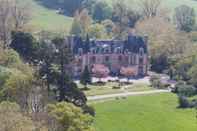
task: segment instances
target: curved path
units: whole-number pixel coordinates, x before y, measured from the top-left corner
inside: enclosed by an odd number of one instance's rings
[[[168,93],[172,91],[168,90],[154,90],[152,91],[148,91],[134,92],[129,92],[114,94],[103,95],[91,96],[87,97],[88,101],[90,101],[103,100],[107,99],[119,97],[125,97],[129,96],[142,95],[152,94],[163,93]]]

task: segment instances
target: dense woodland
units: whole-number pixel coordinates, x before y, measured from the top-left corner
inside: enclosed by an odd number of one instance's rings
[[[68,47],[68,42],[63,35],[58,32],[50,32],[46,31],[36,32],[31,32],[28,26],[28,22],[32,17],[28,5],[22,4],[15,0],[0,0],[0,94],[0,124],[0,130],[5,131],[90,131],[94,131],[93,125],[95,112],[93,108],[87,105],[87,99],[83,91],[79,89],[72,79],[72,74],[69,70],[73,57]],[[196,13],[194,9],[185,5],[180,6],[176,8],[172,17],[170,12],[166,9],[161,7],[161,0],[141,0],[141,5],[139,10],[129,8],[123,1],[117,1],[111,6],[102,1],[88,0],[36,0],[51,9],[58,9],[60,14],[73,16],[73,23],[69,34],[81,36],[86,40],[87,34],[90,38],[103,39],[122,39],[127,37],[129,33],[148,36],[149,40],[148,45],[149,49],[151,70],[160,73],[165,73],[169,75],[172,80],[180,81],[174,92],[180,96],[180,106],[185,107],[194,107],[195,103],[189,103],[188,98],[197,94],[197,44]],[[89,70],[86,68],[82,74],[81,83],[86,86],[91,83]],[[160,86],[157,78],[153,78],[153,84]]]

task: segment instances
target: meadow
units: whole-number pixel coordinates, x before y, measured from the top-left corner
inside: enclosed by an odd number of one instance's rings
[[[96,117],[95,126],[97,131],[197,131],[197,124],[196,111],[193,109],[181,109],[177,108],[178,104],[177,96],[173,94],[169,93],[162,93],[164,94],[159,94],[143,96],[131,96],[126,99],[122,100],[115,100],[93,104],[96,110]]]
[[[29,24],[33,29],[36,32],[42,30],[48,31],[63,32],[68,32],[71,26],[73,18],[58,14],[55,10],[49,9],[41,5],[37,2],[34,0],[24,0],[29,3],[32,14],[32,18]],[[19,0],[22,2],[24,2],[25,1],[23,0]]]

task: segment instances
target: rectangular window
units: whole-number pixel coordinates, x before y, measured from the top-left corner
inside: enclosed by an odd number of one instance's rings
[[[105,59],[106,62],[109,62],[109,56],[106,56]]]

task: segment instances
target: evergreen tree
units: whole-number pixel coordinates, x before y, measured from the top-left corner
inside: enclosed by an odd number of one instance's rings
[[[10,46],[12,48],[20,54],[20,56],[22,56],[25,60],[29,61],[33,61],[33,59],[34,59],[36,55],[35,51],[36,51],[38,47],[38,43],[35,38],[34,38],[32,34],[19,31],[20,32],[12,32],[12,40]]]
[[[88,66],[86,66],[81,76],[81,78],[80,82],[83,86],[84,84],[84,89],[87,90],[87,88],[88,90],[87,85],[91,83],[91,75],[89,71]]]
[[[75,19],[74,18],[70,32],[71,36],[72,35],[80,36],[82,32],[82,29],[80,23]]]
[[[194,28],[196,17],[195,10],[192,8],[186,5],[182,5],[180,6],[175,9],[175,13],[174,18],[178,29],[179,29],[183,31],[189,32],[192,31],[193,27]]]

